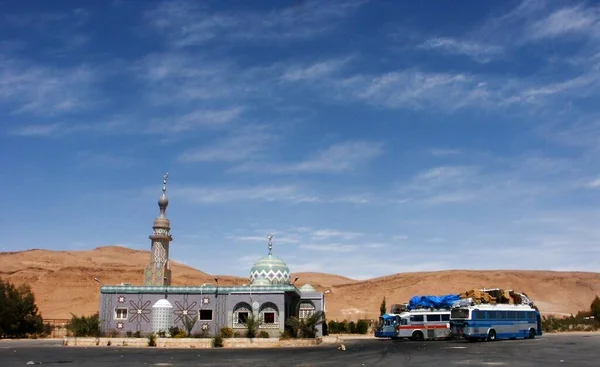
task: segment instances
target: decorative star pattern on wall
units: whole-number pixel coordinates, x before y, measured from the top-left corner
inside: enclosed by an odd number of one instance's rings
[[[117,322],[116,327],[118,329],[123,329],[124,327],[124,323],[122,322]]]
[[[118,298],[118,303],[125,303],[126,299],[126,297],[122,295],[121,294]]]
[[[202,300],[202,304],[206,305],[210,303],[210,298],[208,297],[204,297]]]
[[[150,318],[148,316],[152,311],[149,307],[151,303],[150,301],[144,301],[140,299],[136,302],[130,301],[131,308],[129,311],[130,314],[129,319],[130,322],[140,322],[143,320],[148,323],[150,322]]]
[[[175,301],[176,310],[173,311],[176,316],[174,320],[174,325],[181,321],[183,324],[185,316],[190,316],[193,320],[197,315],[197,310],[195,309],[197,302],[195,301],[190,304],[188,303],[187,299],[184,299],[183,303],[178,302],[180,301]]]

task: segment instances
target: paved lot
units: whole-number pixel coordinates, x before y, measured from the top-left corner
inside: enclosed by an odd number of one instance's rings
[[[600,335],[545,335],[535,340],[500,341],[489,343],[468,343],[460,341],[442,342],[422,342],[379,340],[350,340],[346,342],[346,351],[338,351],[336,345],[326,345],[310,348],[248,349],[178,349],[89,347],[63,347],[60,341],[0,341],[0,363],[1,367],[24,366],[30,361],[47,365],[100,366],[295,366],[417,366],[421,367],[436,366],[579,366],[599,366],[600,356]]]

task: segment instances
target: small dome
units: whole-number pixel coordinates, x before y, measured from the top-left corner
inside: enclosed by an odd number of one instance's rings
[[[253,282],[260,277],[265,278],[271,282],[271,285],[285,285],[290,283],[290,272],[285,262],[277,257],[270,254],[258,260],[251,269],[250,274],[250,281]]]
[[[166,299],[162,299],[158,301],[151,307],[156,308],[171,308],[173,307],[170,302]]]
[[[312,285],[308,284],[304,284],[303,286],[299,288],[300,292],[318,292]]]
[[[263,277],[259,277],[255,279],[254,279],[251,284],[253,286],[270,286],[272,285],[271,281]]]

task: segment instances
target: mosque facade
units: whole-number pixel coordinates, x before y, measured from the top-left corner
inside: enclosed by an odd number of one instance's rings
[[[286,321],[291,317],[306,318],[318,311],[325,311],[325,296],[307,283],[298,289],[290,279],[291,273],[285,262],[273,255],[272,236],[268,235],[268,255],[257,260],[250,270],[249,284],[241,286],[220,286],[216,277],[214,283],[194,286],[171,286],[172,276],[169,261],[169,250],[171,243],[170,222],[166,215],[168,200],[166,194],[167,174],[163,178],[162,194],[158,202],[160,212],[153,225],[153,231],[149,238],[151,242],[150,260],[143,273],[143,285],[136,286],[128,284],[101,286],[99,313],[102,333],[115,332],[119,334],[138,331],[143,334],[156,333],[163,331],[168,332],[169,328],[175,326],[186,330],[186,323],[194,323],[192,334],[199,333],[212,336],[216,334],[223,328],[230,328],[242,335],[246,332],[246,321],[253,317],[259,321],[258,331],[266,331],[270,337],[278,337],[285,329]],[[318,325],[317,337],[322,335],[322,326]]]

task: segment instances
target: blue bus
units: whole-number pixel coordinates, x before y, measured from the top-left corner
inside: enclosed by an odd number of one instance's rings
[[[399,314],[385,314],[379,317],[379,324],[375,331],[375,337],[382,338],[388,338],[397,339],[396,331],[396,327],[400,325],[401,319]]]
[[[452,308],[450,317],[452,333],[456,337],[463,338],[470,341],[482,340],[491,341],[502,339],[532,339],[538,336],[542,335],[542,324],[541,315],[539,311],[529,305],[525,304],[509,305],[511,304],[475,304],[473,305],[460,305]]]

